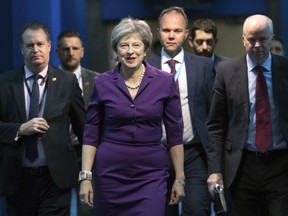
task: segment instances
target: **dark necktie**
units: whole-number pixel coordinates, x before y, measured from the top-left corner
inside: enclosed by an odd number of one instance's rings
[[[177,62],[176,60],[172,59],[168,60],[167,62],[169,66],[171,71],[169,72],[175,76],[176,72],[176,70],[175,66]],[[178,80],[176,80],[176,86],[179,93],[179,87]]]
[[[34,80],[30,97],[30,106],[29,110],[28,119],[29,120],[36,117],[39,117],[39,87],[38,82],[39,74],[34,74],[33,77]],[[26,152],[26,157],[30,162],[34,162],[37,159],[38,155],[38,150],[37,145],[38,135],[36,134],[34,134],[27,137]]]
[[[176,71],[175,64],[176,66],[177,61],[173,59],[171,59],[167,61],[168,64],[171,70],[170,72],[175,75]]]
[[[271,126],[270,109],[268,93],[267,88],[266,81],[265,77],[263,73],[265,69],[261,66],[256,66],[255,69],[258,73],[256,81],[256,135],[255,142],[258,149],[262,152],[266,152],[272,144],[272,131]]]
[[[73,130],[72,126],[70,123],[69,129],[70,135],[72,142],[73,145],[78,145],[80,144],[78,139],[76,135]],[[80,89],[81,87],[82,93],[82,97],[83,95],[83,88],[80,84],[81,79],[80,81],[81,75],[79,74],[75,74],[76,78],[77,78],[77,82],[78,82]]]

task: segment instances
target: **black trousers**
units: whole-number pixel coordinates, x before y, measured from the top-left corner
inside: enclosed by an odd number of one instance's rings
[[[288,151],[277,151],[264,155],[257,155],[253,152],[245,151],[243,154],[242,162],[235,181],[229,190],[229,195],[232,201],[230,205],[230,215],[237,216],[288,216]]]
[[[79,183],[75,189],[76,193],[77,212],[77,216],[94,216],[95,214],[95,209],[87,205],[85,205],[80,202],[79,195],[80,184]],[[79,166],[79,171],[81,170],[82,154],[82,145],[80,144],[75,144],[74,147],[76,151],[77,155],[77,159]]]
[[[23,168],[23,172],[20,186],[17,192],[11,196],[6,196],[6,200],[8,216],[70,216],[70,211],[71,189],[61,189],[56,186],[51,177],[48,167],[42,167],[37,169]]]
[[[200,142],[196,144],[184,145],[184,168],[186,185],[185,186],[185,196],[182,202],[182,212],[181,216],[211,216],[211,198],[208,189],[207,180],[208,176],[207,169],[207,161],[205,151],[202,146]],[[170,206],[166,205],[165,216],[179,216],[178,206]],[[172,173],[173,178],[170,179],[170,182],[168,182],[168,196],[170,196],[171,190],[171,185],[174,181],[175,173],[173,177],[173,165],[170,160],[170,169]]]

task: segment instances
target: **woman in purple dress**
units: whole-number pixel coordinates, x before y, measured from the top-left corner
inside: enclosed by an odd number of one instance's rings
[[[168,168],[167,149],[169,147],[176,173],[176,177],[170,200],[170,205],[176,205],[184,196],[183,147],[182,143],[183,125],[179,98],[173,76],[149,65],[144,59],[146,52],[152,41],[152,34],[150,28],[145,21],[125,17],[112,31],[112,46],[119,60],[118,65],[112,70],[101,74],[94,79],[94,89],[87,112],[87,121],[85,125],[82,158],[82,170],[79,175],[80,184],[80,200],[85,204],[95,207],[96,215],[103,216],[164,216],[167,187]],[[165,126],[168,146],[161,145],[162,125]],[[94,183],[92,185],[92,167]]]

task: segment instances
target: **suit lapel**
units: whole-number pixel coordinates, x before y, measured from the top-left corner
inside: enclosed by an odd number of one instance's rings
[[[84,101],[85,103],[85,107],[87,107],[89,99],[90,99],[90,95],[92,94],[93,87],[93,83],[91,81],[94,79],[91,77],[89,77],[88,73],[83,69],[81,69],[82,77],[83,94]]]
[[[122,77],[121,78],[119,66],[116,66],[113,72],[113,79],[115,83],[115,84],[121,91],[122,92],[131,100],[131,97],[129,92]],[[139,88],[135,98],[133,99],[135,100],[149,84],[151,80],[151,77],[153,77],[153,71],[152,67],[148,64],[144,63],[146,67],[146,71],[142,81],[141,84],[140,88]]]
[[[54,96],[57,95],[55,91],[56,91],[59,82],[59,78],[58,75],[53,67],[50,67],[49,65],[47,74],[46,93],[46,99],[44,108],[43,117],[47,118],[46,117],[48,116],[46,116],[50,106],[54,106],[53,105]]]
[[[128,90],[122,77],[120,73],[120,62],[114,69],[113,71],[112,78],[114,81],[114,82],[118,89],[130,99],[131,99],[131,97]]]
[[[285,73],[287,72],[283,70],[283,68],[281,68],[281,65],[279,61],[277,61],[277,56],[272,55],[272,69],[271,67],[272,73],[272,85],[273,97],[275,105],[277,108],[279,105],[279,98],[278,98],[281,94],[281,88],[283,88],[281,85],[283,77],[285,77],[286,76],[281,74],[284,71]],[[278,74],[280,74],[282,75],[278,76]]]
[[[15,94],[16,101],[15,99],[17,108],[20,118],[21,121],[27,121],[26,109],[25,104],[25,98],[23,82],[24,82],[23,77],[24,79],[24,70],[23,68],[18,70],[15,77],[15,81],[12,84],[12,89],[14,96]]]
[[[194,85],[194,83],[196,79],[194,78],[197,77],[197,74],[194,73],[197,71],[196,63],[197,63],[194,58],[193,58],[185,52],[184,53],[184,58],[186,70],[187,85],[188,91],[188,96],[193,98],[194,94],[195,83]],[[191,102],[193,101],[191,100],[190,100]]]
[[[86,98],[87,98],[87,94],[88,96],[90,91],[90,86],[91,84],[88,78],[88,77],[87,73],[83,70],[81,70],[82,75],[82,79],[83,93],[83,97]]]
[[[234,67],[234,68],[231,72],[235,73],[232,75],[231,82],[232,85],[237,85],[233,88],[235,91],[235,95],[239,95],[241,102],[239,103],[243,104],[244,107],[243,107],[247,118],[249,118],[250,101],[249,97],[248,88],[248,82],[247,67],[246,56],[241,57],[238,62]]]
[[[148,62],[152,63],[150,64],[157,68],[160,69],[161,69],[161,55],[154,55],[153,57],[149,58],[149,61]]]
[[[154,76],[154,68],[153,68],[148,64],[146,62],[144,63],[146,70],[143,78],[139,89],[135,98],[137,98],[150,83],[151,82],[151,78],[155,77]]]

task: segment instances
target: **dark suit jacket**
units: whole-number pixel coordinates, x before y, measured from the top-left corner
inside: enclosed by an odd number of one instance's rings
[[[200,139],[200,140],[205,150],[207,148],[208,142],[207,125],[206,127],[209,110],[211,97],[212,88],[214,79],[213,62],[210,58],[198,56],[184,51],[184,59],[186,67],[187,82],[188,90],[188,98],[191,120],[193,128],[196,138]],[[156,67],[161,69],[161,55],[153,55],[147,59],[147,62]]]
[[[224,182],[227,187],[231,186],[237,172],[241,160],[249,122],[249,110],[250,106],[248,88],[248,82],[246,56],[243,57],[224,61],[219,64],[219,71],[217,71],[214,87],[213,99],[209,116],[208,127],[209,141],[210,139],[208,150],[208,170],[209,174],[217,172],[224,173]],[[288,106],[288,77],[288,59],[278,56],[272,55],[272,78],[273,92],[275,107],[279,114],[279,125],[287,142],[288,140],[288,114],[287,110]]]
[[[81,141],[85,117],[85,112],[83,99],[81,95],[81,90],[74,75],[51,66],[49,66],[48,70],[47,89],[47,93],[43,116],[47,121],[50,127],[48,131],[42,135],[43,145],[46,156],[48,166],[52,177],[57,186],[64,189],[73,187],[77,184],[78,170],[75,151],[71,143],[69,131],[70,119],[73,129]],[[10,71],[0,75],[0,194],[13,194],[18,188],[21,178],[21,161],[24,149],[23,141],[20,137],[16,142],[15,140],[16,134],[21,124],[27,121],[25,107],[25,101],[23,81],[23,76],[24,70],[23,67],[21,69]]]
[[[86,110],[87,109],[91,94],[92,94],[93,90],[93,81],[95,76],[99,75],[99,73],[89,70],[83,67],[81,67],[82,78],[83,94],[84,101],[85,105]]]
[[[218,69],[218,64],[223,61],[227,60],[231,59],[230,58],[222,56],[219,56],[214,54],[214,65],[215,73],[217,73]]]
[[[225,60],[228,60],[229,58],[223,56],[219,56],[214,54],[214,64],[215,66],[219,64],[217,63],[219,63]]]

